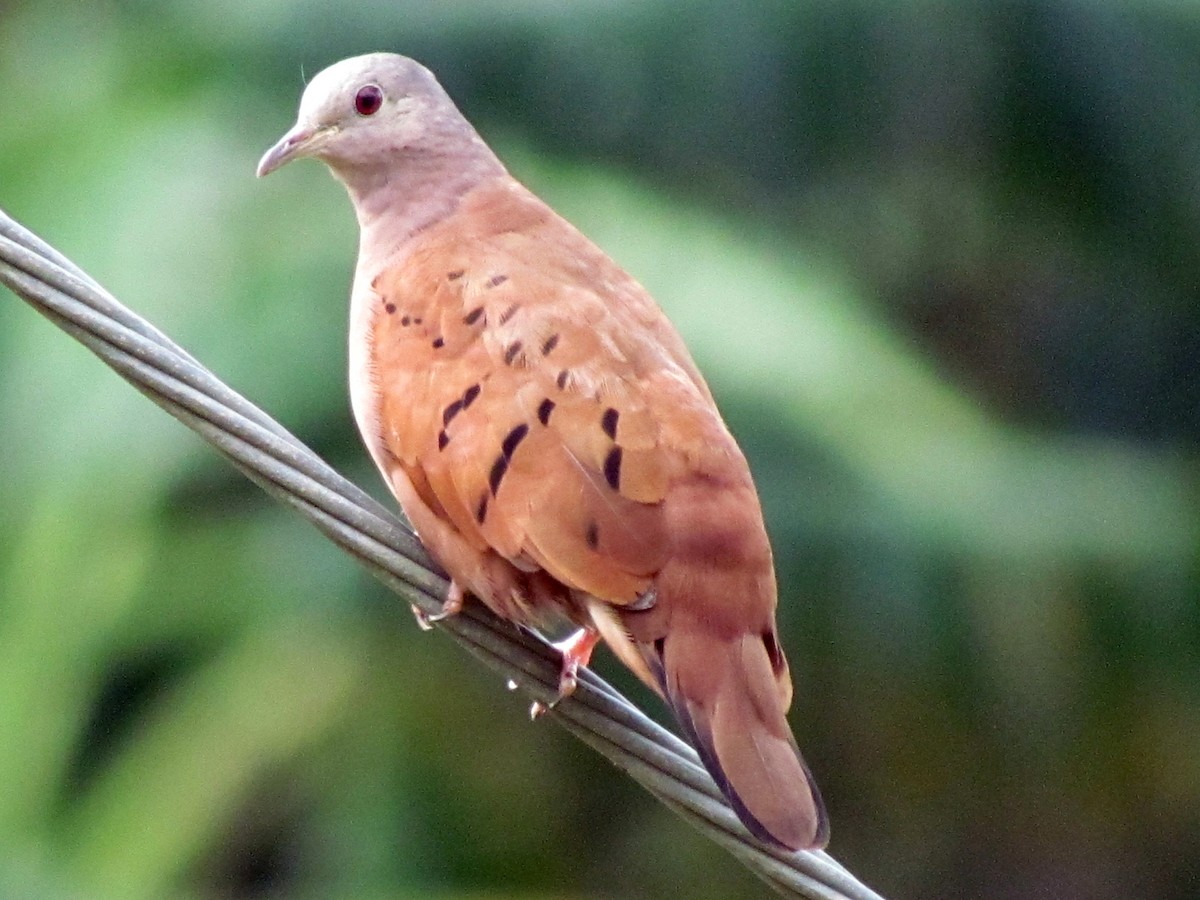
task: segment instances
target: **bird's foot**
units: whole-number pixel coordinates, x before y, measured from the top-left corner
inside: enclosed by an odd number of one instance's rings
[[[552,644],[562,655],[562,661],[557,696],[548,704],[535,700],[530,709],[531,719],[537,719],[556,706],[560,701],[574,692],[578,683],[578,672],[581,666],[585,666],[589,663],[592,652],[601,639],[600,633],[592,628],[585,626],[561,641]]]
[[[441,608],[437,613],[428,614],[413,603],[411,609],[420,629],[424,631],[432,630],[434,624],[458,614],[462,611],[465,600],[465,593],[457,581],[451,580],[449,590]]]

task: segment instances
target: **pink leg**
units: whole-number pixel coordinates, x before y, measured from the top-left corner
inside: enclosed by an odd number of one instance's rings
[[[411,608],[418,625],[424,631],[432,630],[433,624],[460,613],[463,608],[465,597],[464,591],[456,581],[451,580],[447,596],[440,611],[434,614],[427,614],[413,603]]]
[[[563,655],[559,689],[559,699],[570,695],[576,688],[579,668],[588,665],[592,652],[601,639],[599,632],[589,626],[580,629],[562,641],[553,645]]]
[[[601,639],[600,633],[591,627],[584,627],[553,645],[562,655],[562,663],[557,697],[548,705],[536,700],[532,705],[530,711],[531,718],[538,718],[576,690],[579,667],[587,665],[594,649]]]

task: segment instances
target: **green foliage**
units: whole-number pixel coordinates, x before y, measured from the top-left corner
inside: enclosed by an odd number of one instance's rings
[[[648,285],[684,333],[754,467],[777,551],[784,635],[797,685],[794,727],[831,803],[835,851],[866,881],[895,896],[1194,897],[1200,852],[1200,523],[1195,484],[1200,385],[1197,20],[1187,7],[1030,2],[945,9],[929,4],[605,4],[255,3],[54,5],[29,1],[0,7],[0,202],[370,490],[380,493],[349,420],[344,385],[345,306],[356,233],[342,190],[314,164],[256,183],[256,157],[290,123],[305,73],[353,52],[394,48],[430,62],[516,172]],[[588,751],[549,726],[528,724],[520,701],[441,638],[419,634],[396,600],[60,333],[7,296],[0,300],[0,896],[758,896],[761,886]]]

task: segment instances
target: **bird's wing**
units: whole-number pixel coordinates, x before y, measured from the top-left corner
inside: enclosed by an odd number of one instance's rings
[[[540,568],[565,585],[619,606],[636,601],[665,562],[669,548],[662,503],[677,456],[668,450],[655,400],[681,392],[702,406],[708,395],[678,338],[643,289],[546,207],[519,190],[503,189],[467,205],[420,237],[403,259],[375,276],[374,370],[380,399],[380,439],[403,467],[424,502],[476,548],[492,550],[522,568]]]

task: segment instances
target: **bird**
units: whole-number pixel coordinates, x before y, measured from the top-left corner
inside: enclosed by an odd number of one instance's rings
[[[401,54],[374,53],[337,61],[312,78],[303,91],[295,124],[264,155],[256,168],[259,178],[300,157],[321,160],[347,189],[359,227],[358,257],[349,302],[350,403],[365,446],[423,544],[451,577],[442,610],[422,623],[457,614],[472,596],[502,618],[531,628],[565,620],[579,629],[563,642],[559,698],[573,691],[578,673],[600,641],[671,707],[681,729],[747,829],[764,844],[792,850],[823,848],[830,838],[827,810],[786,718],[794,690],[776,624],[777,589],[772,552],[749,467],[678,332],[642,285],[512,175],[425,66]]]

